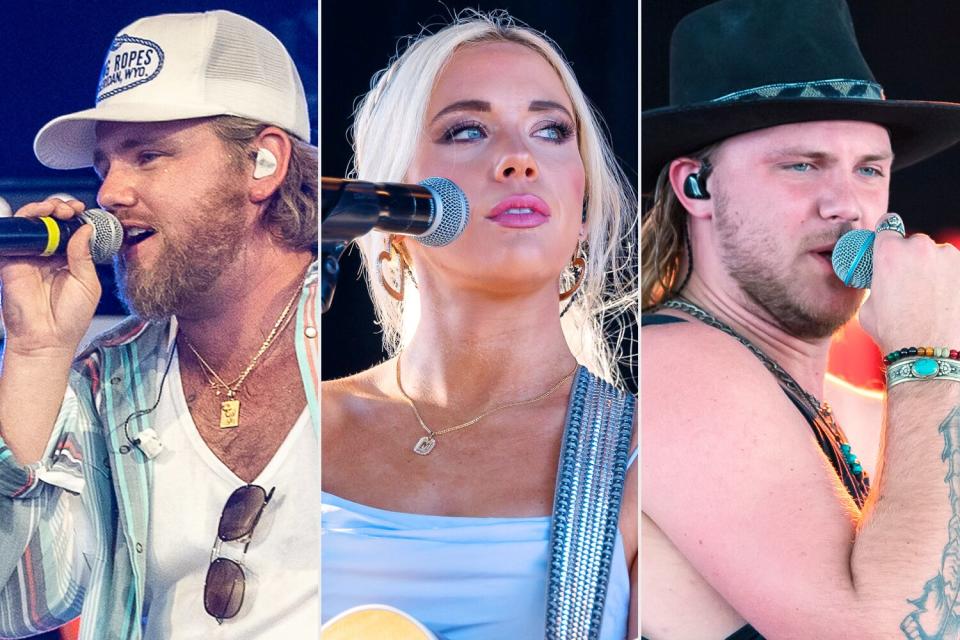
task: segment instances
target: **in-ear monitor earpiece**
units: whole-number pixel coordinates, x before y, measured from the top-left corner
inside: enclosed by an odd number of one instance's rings
[[[271,151],[265,148],[258,148],[255,163],[255,167],[253,175],[254,179],[261,179],[272,175],[276,172],[277,166],[277,158]]]
[[[708,161],[704,158],[698,171],[687,176],[683,184],[683,191],[686,196],[693,199],[703,200],[707,200],[711,197],[706,187],[706,181],[713,168]]]

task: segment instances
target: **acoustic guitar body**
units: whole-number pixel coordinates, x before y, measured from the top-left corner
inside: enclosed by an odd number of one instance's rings
[[[395,608],[384,605],[363,605],[345,611],[331,619],[322,627],[320,640],[441,640],[413,617]]]

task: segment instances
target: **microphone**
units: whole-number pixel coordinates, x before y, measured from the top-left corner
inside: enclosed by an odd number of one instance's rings
[[[46,257],[65,254],[67,244],[72,235],[86,224],[93,225],[93,234],[90,240],[90,252],[95,264],[108,263],[120,249],[124,236],[122,227],[118,219],[109,213],[100,209],[89,209],[68,220],[61,220],[50,217],[29,218],[23,217],[0,218],[0,257]]]
[[[872,257],[875,232],[864,229],[856,229],[843,234],[838,240],[832,254],[832,266],[837,276],[843,281],[846,286],[863,289],[870,288],[872,280]]]
[[[463,191],[449,179],[438,177],[427,178],[416,185],[392,183],[376,183],[336,178],[322,177],[321,202],[322,214],[321,235],[324,243],[348,242],[374,228],[390,233],[414,236],[423,244],[436,247],[443,246],[455,240],[464,230],[469,219],[469,205]]]

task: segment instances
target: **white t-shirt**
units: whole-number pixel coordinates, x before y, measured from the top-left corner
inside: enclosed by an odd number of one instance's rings
[[[178,358],[174,355],[156,413],[155,425],[165,450],[153,461],[150,501],[151,509],[147,550],[145,640],[223,639],[268,640],[316,639],[319,634],[319,470],[318,441],[305,408],[272,460],[252,483],[275,491],[252,535],[252,540],[242,561],[247,586],[240,613],[220,624],[203,609],[204,583],[222,509],[231,493],[245,483],[215,456],[200,436],[186,404],[180,376]],[[225,541],[219,555],[240,560],[243,544]]]

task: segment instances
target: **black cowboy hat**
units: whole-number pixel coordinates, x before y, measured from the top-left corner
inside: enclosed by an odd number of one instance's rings
[[[783,124],[821,120],[851,120],[877,123],[889,129],[895,158],[894,169],[902,168],[940,152],[960,140],[960,104],[943,102],[886,100],[859,48],[848,8],[844,0],[723,0],[687,15],[674,30],[671,42],[670,83],[670,106],[649,110],[642,114],[642,191],[652,191],[662,168],[676,158],[734,135]]]

